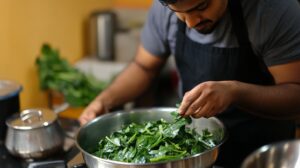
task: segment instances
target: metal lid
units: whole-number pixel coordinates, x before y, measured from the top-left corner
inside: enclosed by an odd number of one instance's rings
[[[40,108],[42,109],[27,109],[23,111],[19,114],[14,115],[6,121],[6,125],[9,127],[16,129],[25,130],[43,127],[50,125],[55,121],[56,121],[57,117],[56,113],[49,109],[44,109]]]
[[[22,89],[21,85],[18,83],[13,81],[7,80],[0,80],[0,100],[8,99],[9,98],[17,95]]]

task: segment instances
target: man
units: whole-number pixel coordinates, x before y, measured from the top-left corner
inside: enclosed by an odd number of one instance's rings
[[[151,9],[142,34],[141,43],[134,61],[123,71],[109,88],[98,96],[85,110],[79,120],[83,124],[101,114],[108,112],[111,108],[133,99],[146,90],[155,76],[166,61],[169,55],[174,55],[181,80],[180,89],[183,97],[179,112],[182,116],[191,116],[195,118],[216,116],[224,122],[229,132],[229,138],[221,148],[217,164],[224,167],[238,167],[248,154],[263,145],[278,141],[294,138],[295,128],[294,122],[300,111],[300,8],[297,0],[162,0],[155,0]]]

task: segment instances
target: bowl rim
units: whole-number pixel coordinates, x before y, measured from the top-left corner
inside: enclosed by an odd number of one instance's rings
[[[226,141],[228,137],[228,133],[226,128],[223,122],[217,118],[216,117],[212,117],[208,118],[211,119],[218,123],[218,124],[222,126],[224,134],[223,138],[219,144],[212,148],[203,152],[192,155],[181,159],[177,159],[168,161],[153,162],[145,163],[133,163],[118,161],[100,158],[88,152],[82,148],[78,142],[80,131],[91,125],[101,119],[115,115],[122,115],[119,113],[124,113],[124,112],[128,113],[132,113],[150,111],[164,111],[168,112],[177,110],[177,108],[173,107],[152,107],[150,108],[136,108],[132,109],[129,111],[121,110],[115,111],[99,116],[82,126],[78,131],[76,135],[75,142],[76,145],[84,155],[86,155],[94,159],[113,164],[128,166],[147,166],[156,165],[175,162],[191,159],[201,156],[219,149],[220,146]]]
[[[276,147],[283,146],[286,144],[291,144],[300,143],[300,139],[288,139],[290,140],[285,140],[279,141],[264,145],[260,147],[252,152],[246,157],[242,163],[242,164],[241,168],[246,168],[246,165],[250,165],[248,164],[253,160],[254,156],[255,156],[260,153],[263,153],[269,150],[273,147],[278,146]]]

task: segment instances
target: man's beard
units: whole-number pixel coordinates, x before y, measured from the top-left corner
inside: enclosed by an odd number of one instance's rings
[[[197,26],[202,26],[200,25],[212,23],[214,22],[210,20],[205,20],[197,24],[194,28],[196,31],[202,34],[209,34],[214,31],[217,26],[219,22],[217,22],[214,24],[211,25],[213,26],[207,26],[200,30],[197,29]]]

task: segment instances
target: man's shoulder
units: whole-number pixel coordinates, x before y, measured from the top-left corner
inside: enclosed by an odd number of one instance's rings
[[[249,31],[253,33],[258,33],[261,31],[268,32],[270,33],[273,29],[274,31],[275,27],[281,25],[286,22],[286,19],[290,18],[287,16],[292,16],[297,14],[297,12],[293,11],[289,11],[290,7],[295,4],[295,0],[250,0],[252,1],[246,0],[242,0],[242,6],[245,20],[248,26]]]
[[[173,13],[170,9],[163,5],[157,0],[154,0],[152,6],[150,10],[150,14],[158,20],[165,20],[170,17]]]
[[[260,14],[265,14],[266,12],[268,13],[279,14],[285,11],[283,10],[285,9],[290,5],[295,3],[293,2],[297,0],[242,0],[241,3],[242,3],[242,7],[244,11],[246,17],[248,16]]]
[[[299,31],[300,23],[300,7],[297,1],[298,0],[242,0],[242,6],[244,13],[244,15],[248,29],[250,41],[252,42],[253,47],[257,50],[259,54],[263,56],[265,60],[267,65],[273,65],[285,62],[289,60],[294,56],[299,56],[300,50],[295,51],[295,48],[299,48],[300,36],[299,37],[300,29]]]

